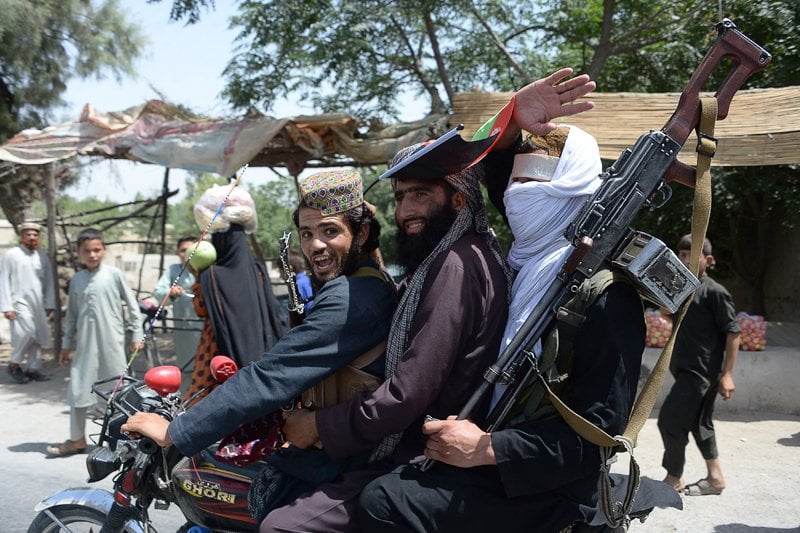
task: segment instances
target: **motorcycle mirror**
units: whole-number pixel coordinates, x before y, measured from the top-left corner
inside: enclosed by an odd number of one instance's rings
[[[146,372],[144,379],[146,385],[161,396],[165,396],[179,390],[181,383],[181,372],[179,368],[175,366],[166,365],[156,367]]]
[[[238,366],[230,357],[222,355],[218,355],[211,359],[210,367],[212,375],[217,382],[222,383],[237,372]]]

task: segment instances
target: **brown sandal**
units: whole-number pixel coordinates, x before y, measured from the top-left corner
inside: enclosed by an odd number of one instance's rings
[[[46,448],[47,453],[56,457],[64,457],[84,452],[86,449],[85,440],[72,441],[67,439],[64,443],[51,445]],[[79,446],[81,442],[83,442],[83,447]]]
[[[720,495],[724,489],[713,486],[708,480],[704,478],[694,483],[687,485],[683,490],[683,494],[690,496],[713,495]]]

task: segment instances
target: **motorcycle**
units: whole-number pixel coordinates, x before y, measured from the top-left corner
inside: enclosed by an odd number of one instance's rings
[[[179,390],[181,377],[180,369],[173,366],[161,366],[149,370],[142,380],[129,376],[100,381],[93,384],[92,390],[106,401],[107,405],[96,446],[87,458],[88,482],[97,482],[116,472],[113,482],[113,491],[90,487],[69,488],[46,498],[35,507],[37,513],[28,529],[28,533],[84,532],[95,531],[102,533],[141,533],[156,532],[149,518],[149,508],[166,509],[174,502],[188,521],[177,533],[203,531],[250,532],[256,527],[248,510],[247,495],[252,479],[262,467],[257,463],[239,467],[215,457],[215,448],[210,448],[193,457],[185,457],[174,447],[161,448],[149,438],[131,439],[119,429],[134,412],[154,412],[172,421],[184,408]],[[236,364],[227,357],[217,355],[212,362],[212,373],[220,383],[236,371]]]
[[[91,389],[106,401],[107,405],[96,446],[87,458],[88,482],[98,482],[115,472],[112,491],[90,487],[68,488],[47,498],[35,506],[37,513],[28,529],[28,533],[82,533],[98,531],[102,533],[148,533],[157,531],[149,518],[149,508],[165,509],[175,503],[187,521],[176,533],[252,532],[257,524],[249,513],[247,497],[252,480],[263,469],[263,463],[256,462],[241,466],[219,459],[216,444],[192,457],[183,456],[175,447],[161,448],[149,438],[131,439],[119,429],[134,412],[154,412],[171,421],[185,408],[179,390],[181,378],[180,368],[172,366],[161,366],[149,370],[142,380],[129,376],[99,381]],[[641,478],[643,485],[629,517],[644,520],[655,507],[681,507],[680,496],[662,483]],[[217,355],[211,363],[212,375],[221,383],[236,371],[236,364],[227,357]],[[573,529],[573,533],[610,531],[596,509],[583,525]],[[613,501],[620,501],[626,486],[626,476],[614,474]]]

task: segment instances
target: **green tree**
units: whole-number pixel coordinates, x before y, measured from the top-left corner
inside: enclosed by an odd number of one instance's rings
[[[518,21],[534,17],[536,6],[491,0],[481,2],[404,0],[395,2],[380,0],[300,0],[292,2],[269,0],[245,0],[239,4],[239,13],[231,19],[232,26],[240,29],[237,52],[225,72],[229,82],[225,92],[232,104],[243,109],[260,106],[267,112],[279,97],[301,98],[322,111],[346,111],[361,117],[388,118],[397,116],[398,96],[405,92],[422,95],[428,100],[432,114],[447,113],[453,92],[475,88],[510,89],[531,78],[528,73],[540,70],[541,58]],[[172,14],[176,20],[195,21],[210,3],[204,0],[174,0]]]
[[[74,77],[100,77],[109,73],[119,78],[124,74],[133,74],[133,60],[140,54],[143,41],[140,27],[126,19],[116,0],[106,0],[91,2],[84,0],[49,0],[33,2],[26,0],[0,0],[0,73],[0,142],[26,127],[40,127],[46,124],[50,111],[62,102],[61,97],[69,80]]]
[[[70,78],[95,76],[133,74],[132,62],[140,53],[143,41],[140,28],[126,19],[116,0],[47,0],[32,2],[28,0],[0,0],[0,117],[0,144],[24,128],[45,126],[54,108],[63,103],[61,97]],[[11,173],[0,173],[0,204],[8,219],[15,224],[20,222],[34,199],[39,197],[48,170],[40,167],[22,167]],[[60,165],[57,174],[61,184],[75,178],[75,172]]]
[[[297,195],[293,181],[288,178],[276,178],[262,185],[256,186],[249,189],[255,203],[258,215],[258,227],[255,233],[256,240],[262,252],[266,258],[277,258],[279,250],[278,241],[285,231],[295,232],[290,242],[294,251],[299,251],[299,242],[292,218],[292,214],[298,203]]]

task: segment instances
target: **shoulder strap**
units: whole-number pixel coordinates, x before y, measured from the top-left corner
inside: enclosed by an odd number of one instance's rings
[[[623,274],[609,268],[604,268],[582,283],[574,296],[560,307],[556,312],[557,324],[551,333],[542,339],[541,354],[537,362],[538,372],[551,388],[544,388],[538,381],[534,381],[520,398],[517,414],[513,415],[510,422],[512,425],[553,415],[553,408],[548,399],[549,395],[557,395],[566,388],[571,371],[574,352],[574,345],[578,329],[584,321],[586,311],[611,284],[619,282],[630,283],[629,279]]]
[[[632,283],[625,275],[609,268],[602,268],[590,278],[584,281],[579,287],[577,293],[573,297],[557,310],[559,345],[559,353],[572,357],[574,341],[577,335],[577,330],[584,321],[586,310],[614,283]]]
[[[368,266],[361,266],[351,275],[354,277],[373,277],[379,279],[387,284],[397,299],[397,287],[394,281],[389,274],[389,273],[384,270]]]

